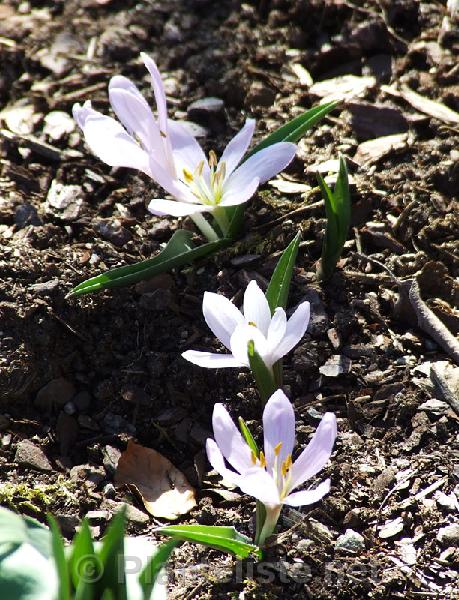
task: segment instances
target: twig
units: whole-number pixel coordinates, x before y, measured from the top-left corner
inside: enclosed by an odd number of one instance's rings
[[[441,348],[459,365],[459,342],[456,337],[452,334],[442,322],[431,310],[422,299],[420,295],[419,285],[416,279],[411,281],[408,293],[409,299],[418,319],[418,326],[438,343]],[[404,282],[405,285],[410,282]]]
[[[455,412],[459,415],[459,400],[453,392],[448,384],[447,380],[440,371],[436,365],[431,365],[431,377],[434,382],[438,387],[443,397]]]

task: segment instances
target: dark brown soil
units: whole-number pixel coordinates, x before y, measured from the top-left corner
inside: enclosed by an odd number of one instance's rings
[[[0,502],[44,520],[46,510],[57,514],[68,537],[88,510],[113,509],[106,500],[139,502],[123,489],[113,490],[113,465],[130,436],[166,455],[197,486],[198,506],[183,522],[233,525],[251,536],[254,502],[235,491],[226,500],[219,492],[221,478],[209,473],[202,444],[209,435],[213,403],[219,401],[257,427],[262,410],[250,374],[194,368],[180,357],[182,350],[217,346],[201,315],[202,294],[209,289],[240,301],[241,291],[252,277],[266,285],[280,253],[301,226],[304,235],[289,301],[292,308],[305,298],[312,302],[312,323],[302,343],[285,361],[285,388],[297,409],[299,445],[305,443],[325,410],[336,411],[340,432],[329,470],[333,490],[319,505],[284,512],[264,564],[240,563],[215,551],[184,545],[177,551],[170,572],[172,598],[459,598],[459,538],[442,536],[441,529],[457,522],[459,489],[459,415],[430,382],[428,362],[453,360],[422,330],[411,314],[395,310],[398,288],[384,266],[402,280],[417,276],[423,298],[455,336],[459,332],[458,275],[459,124],[420,112],[399,93],[406,87],[459,112],[459,24],[442,25],[446,2],[406,0],[261,0],[257,3],[203,0],[124,1],[70,0],[3,1],[0,8],[0,433]],[[78,131],[65,131],[66,118],[58,115],[61,131],[50,131],[48,114],[58,110],[70,114],[73,103],[91,99],[96,107],[108,112],[107,84],[113,74],[126,74],[151,98],[148,76],[138,56],[142,50],[153,56],[164,76],[172,117],[197,121],[205,148],[220,151],[249,114],[257,118],[257,138],[321,100],[298,76],[300,64],[316,82],[348,74],[375,77],[362,93],[344,103],[301,142],[297,158],[284,175],[289,181],[316,185],[311,166],[345,154],[352,173],[353,227],[335,276],[324,286],[315,280],[315,264],[320,255],[324,216],[318,192],[286,194],[268,185],[249,203],[243,239],[233,248],[191,267],[124,289],[68,301],[66,295],[72,287],[91,275],[153,255],[181,223],[150,216],[145,205],[160,190],[142,174],[122,169],[112,170],[90,154]],[[186,116],[191,102],[211,95],[225,100],[223,114]],[[60,210],[46,202],[52,181],[73,186],[74,201]],[[370,139],[398,133],[397,143],[367,158],[361,144]],[[17,447],[31,439],[44,472],[30,467]],[[341,549],[337,540],[348,528],[364,536],[356,550]],[[343,373],[332,377],[318,371],[334,355],[342,356]],[[147,535],[159,522],[132,521],[130,531]],[[93,514],[94,533],[104,533],[106,513]]]

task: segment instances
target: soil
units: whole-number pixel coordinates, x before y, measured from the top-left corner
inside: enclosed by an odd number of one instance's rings
[[[297,510],[285,509],[263,563],[239,562],[216,551],[185,544],[175,553],[169,573],[172,598],[459,598],[459,536],[450,525],[457,524],[459,488],[458,406],[432,386],[429,363],[455,360],[421,327],[412,312],[399,311],[397,279],[417,278],[423,299],[455,337],[459,331],[458,274],[459,120],[435,117],[403,96],[406,89],[459,111],[459,27],[446,17],[446,2],[405,0],[278,0],[240,3],[227,0],[111,0],[5,0],[0,6],[0,433],[0,503],[44,520],[46,511],[55,512],[68,538],[89,510],[94,534],[101,535],[116,504],[125,500],[143,511],[141,503],[125,489],[112,487],[116,459],[130,438],[167,456],[197,489],[198,506],[181,522],[233,525],[252,536],[254,501],[234,490],[229,495],[207,463],[202,445],[210,434],[213,403],[223,401],[234,416],[242,415],[259,436],[260,403],[249,372],[199,370],[179,355],[188,348],[221,350],[201,316],[202,295],[207,289],[241,302],[241,291],[253,277],[265,287],[280,254],[300,227],[304,233],[288,303],[292,309],[305,298],[312,302],[312,321],[304,340],[285,360],[285,390],[296,406],[299,447],[306,443],[326,409],[336,412],[340,432],[326,475],[332,478],[332,491],[319,504]],[[191,121],[205,149],[220,152],[249,115],[257,119],[257,139],[321,100],[312,83],[354,74],[353,94],[300,142],[298,156],[282,176],[289,193],[267,184],[248,205],[243,235],[235,246],[201,262],[132,287],[75,299],[65,299],[71,288],[93,274],[155,255],[176,228],[193,224],[149,215],[147,201],[161,193],[155,183],[135,171],[111,169],[91,154],[70,119],[72,104],[90,99],[98,109],[109,112],[107,86],[111,75],[126,74],[152,99],[148,76],[139,57],[141,50],[153,56],[164,77],[172,118]],[[333,280],[319,285],[315,275],[325,220],[313,172],[341,153],[347,157],[352,177],[353,224]],[[149,535],[160,522],[135,511],[128,527],[131,533]],[[217,111],[188,108],[196,99],[219,97],[225,105]],[[55,201],[56,184],[71,186],[67,202]],[[386,137],[368,150],[365,141],[396,134],[388,145]]]

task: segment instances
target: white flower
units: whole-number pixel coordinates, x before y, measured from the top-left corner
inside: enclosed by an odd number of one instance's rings
[[[300,304],[288,321],[284,309],[277,307],[272,317],[267,299],[255,281],[250,281],[244,295],[243,312],[239,311],[233,303],[222,295],[206,292],[203,299],[203,313],[207,324],[218,339],[230,350],[231,354],[219,354],[189,350],[181,354],[185,359],[201,367],[213,368],[250,366],[247,349],[249,341],[253,340],[255,349],[269,369],[285,355],[301,340],[308,326],[310,315],[310,305],[307,301]]]
[[[447,4],[447,8],[453,17],[459,12],[459,0],[448,0]]]
[[[108,165],[129,167],[144,171],[177,200],[155,199],[150,202],[149,211],[156,215],[171,215],[177,217],[212,211],[219,207],[227,207],[244,203],[252,197],[259,185],[274,176],[288,165],[295,155],[296,144],[284,142],[276,143],[256,153],[238,167],[249,146],[255,126],[254,119],[248,119],[244,127],[229,143],[219,161],[213,151],[206,157],[199,144],[183,125],[168,118],[165,93],[160,74],[154,61],[143,53],[143,60],[150,74],[157,107],[157,119],[135,85],[123,76],[116,76],[111,79],[109,86],[110,103],[120,122],[93,109],[88,100],[83,106],[76,104],[73,108],[74,118],[83,131],[87,143],[93,152]]]
[[[263,412],[264,451],[257,457],[245,441],[222,404],[215,404],[212,421],[215,439],[208,439],[206,445],[208,459],[212,466],[227,481],[237,486],[245,493],[254,497],[265,505],[267,517],[258,543],[261,545],[272,532],[277,522],[282,505],[299,506],[311,504],[321,499],[330,490],[330,479],[325,480],[313,489],[295,492],[293,490],[318,473],[329,460],[337,433],[336,419],[334,413],[325,413],[312,439],[296,460],[291,459],[295,441],[295,418],[293,408],[289,400],[281,390],[277,390],[268,401]],[[232,468],[226,468],[225,459]]]

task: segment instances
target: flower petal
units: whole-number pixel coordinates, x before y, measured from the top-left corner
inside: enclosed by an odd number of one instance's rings
[[[296,149],[296,145],[288,142],[279,142],[261,150],[253,155],[239,167],[235,170],[228,181],[233,186],[242,189],[255,177],[259,178],[261,184],[268,180],[281,171],[289,164],[295,155]]]
[[[268,345],[266,339],[260,331],[254,326],[246,324],[238,325],[230,339],[230,348],[233,355],[236,359],[246,366],[249,366],[248,351],[248,343],[253,340],[255,347],[255,349],[268,368],[272,368],[272,363],[270,358]]]
[[[189,350],[182,353],[182,357],[188,361],[198,366],[206,368],[218,368],[237,367],[246,366],[242,364],[230,354],[221,354]]]
[[[330,458],[337,433],[337,429],[336,418],[334,414],[329,412],[324,415],[313,437],[307,446],[293,464],[291,472],[292,477],[290,490],[296,488],[319,472],[326,464]]]
[[[286,332],[287,321],[286,314],[283,308],[279,307],[276,308],[273,316],[269,325],[267,337],[268,344],[272,352],[275,350],[282,340]]]
[[[222,404],[218,403],[214,407],[212,421],[215,441],[224,457],[235,470],[242,474],[253,468],[252,455],[251,451],[248,445],[244,440],[241,434],[232,420],[228,412]]]
[[[169,169],[168,159],[164,151],[163,139],[160,134],[159,128],[147,103],[138,90],[127,78],[120,76],[116,76],[111,79],[109,87],[109,98],[114,111],[121,122],[131,135],[136,136],[140,141],[144,149],[153,155],[163,168]]]
[[[242,204],[248,201],[255,193],[259,185],[259,180],[256,176],[254,179],[242,188],[239,188],[231,183],[231,178],[225,185],[222,198],[219,205],[223,207],[228,206],[233,206]]]
[[[188,132],[184,126],[170,119],[168,121],[168,129],[172,147],[172,151],[178,177],[182,179],[183,169],[186,169],[193,174],[201,161],[203,161],[203,175],[207,174],[209,171],[208,161],[201,147],[195,138]]]
[[[291,506],[302,506],[312,504],[320,500],[323,496],[329,492],[330,488],[330,479],[327,479],[313,489],[296,492],[289,495],[284,499],[284,504]]]
[[[157,162],[151,154],[149,157],[149,168],[150,176],[175,198],[180,201],[195,204],[197,199],[191,192],[187,186],[173,176],[170,171]]]
[[[277,463],[278,477],[281,477],[281,468],[283,463],[292,452],[295,442],[295,420],[294,411],[291,403],[283,391],[279,389],[270,397],[265,407],[263,414],[264,448],[268,469],[272,471],[274,467],[276,455],[275,448],[280,442],[282,447],[278,450]]]
[[[147,154],[115,119],[95,111],[84,118],[80,112],[80,117],[84,119],[84,124],[83,131],[86,142],[94,154],[107,164],[113,167],[126,167],[138,169],[150,175],[149,163]]]
[[[148,209],[152,214],[159,216],[169,215],[175,217],[181,217],[203,212],[208,211],[209,207],[204,205],[196,204],[192,204],[185,202],[161,199],[154,199],[149,202]]]
[[[232,302],[224,296],[210,292],[205,292],[202,306],[203,314],[207,324],[216,337],[221,341],[223,345],[230,349],[230,343],[231,337],[237,326],[245,322],[242,314]]]
[[[232,138],[226,147],[220,159],[219,163],[226,162],[226,174],[227,178],[234,171],[246,152],[253,136],[256,121],[253,119],[247,119],[245,124],[241,130]]]
[[[276,348],[273,349],[272,354],[273,361],[275,362],[284,356],[294,347],[298,344],[304,335],[308,326],[310,317],[310,303],[306,301],[299,305],[293,314],[287,322],[286,327],[285,335]]]
[[[273,478],[266,470],[259,467],[254,467],[249,471],[243,472],[238,484],[241,490],[245,493],[255,498],[264,504],[271,505],[277,505],[282,504],[277,486]]]
[[[214,469],[226,480],[231,483],[239,486],[241,475],[238,474],[231,470],[226,467],[223,456],[215,441],[209,438],[206,442],[206,451],[209,462]]]
[[[86,100],[82,106],[78,103],[73,105],[72,110],[73,117],[77,123],[80,128],[83,129],[87,118],[91,115],[96,115],[100,114],[92,108],[90,100]]]
[[[244,294],[243,312],[245,318],[248,323],[252,323],[262,332],[265,337],[267,336],[269,327],[271,320],[271,313],[267,299],[255,280],[252,280],[248,285]]]

